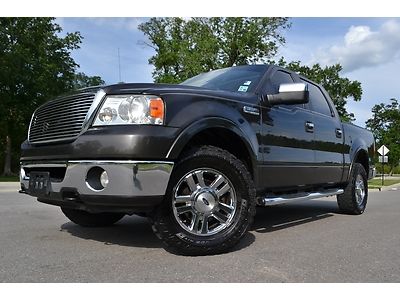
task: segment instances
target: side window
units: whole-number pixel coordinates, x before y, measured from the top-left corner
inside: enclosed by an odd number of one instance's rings
[[[271,80],[272,88],[273,93],[278,93],[280,84],[283,84],[294,83],[294,82],[290,74],[286,72],[279,70],[272,76]],[[295,107],[299,107],[303,108],[303,104],[297,104],[295,105],[280,105],[280,106],[288,109],[292,109]]]
[[[319,87],[313,84],[302,79],[300,80],[308,85],[309,95],[309,101],[311,104],[311,109],[316,112],[329,116],[331,116],[332,115],[331,110],[327,101],[325,97],[319,88]]]
[[[273,76],[272,75],[271,82],[274,93],[278,93],[279,91],[279,85],[282,84],[289,83],[293,83],[293,80],[290,74],[286,72],[282,71],[277,71]]]

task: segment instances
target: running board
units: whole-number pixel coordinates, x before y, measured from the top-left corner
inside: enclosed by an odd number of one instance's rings
[[[258,204],[264,206],[271,206],[280,204],[289,203],[295,201],[304,200],[308,200],[312,199],[337,195],[344,193],[344,189],[332,189],[328,190],[325,190],[316,192],[291,194],[281,195],[278,197],[269,197],[259,198]]]

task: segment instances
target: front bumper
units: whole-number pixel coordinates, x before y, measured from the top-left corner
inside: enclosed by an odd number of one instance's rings
[[[29,186],[30,172],[50,172],[50,184],[48,193],[39,197],[39,201],[62,206],[74,207],[90,211],[108,211],[115,210],[128,212],[132,211],[145,210],[140,208],[152,208],[162,200],[167,188],[174,163],[165,161],[143,161],[121,160],[73,160],[69,161],[61,161],[29,162],[25,161],[21,163],[21,192],[30,194]],[[99,188],[92,184],[93,178],[89,171],[94,168],[99,168],[107,172],[109,181],[106,187]]]

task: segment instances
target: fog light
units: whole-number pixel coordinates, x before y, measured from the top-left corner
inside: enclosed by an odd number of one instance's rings
[[[94,191],[99,192],[103,190],[108,185],[109,181],[107,172],[102,168],[97,166],[96,166],[89,169],[86,176],[86,183],[87,187]]]
[[[106,171],[103,171],[100,176],[100,182],[104,189],[105,188],[106,188],[109,182],[109,180],[108,175]]]

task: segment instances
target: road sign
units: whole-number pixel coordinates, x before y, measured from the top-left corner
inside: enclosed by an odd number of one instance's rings
[[[381,156],[381,154],[378,158],[380,163],[388,163],[388,156],[384,155],[386,156]]]
[[[388,161],[388,157],[384,154],[388,154],[390,150],[384,145],[383,145],[376,151],[380,154],[379,158],[379,162],[382,163],[382,186],[384,186],[384,163],[387,163]]]
[[[389,153],[390,150],[384,145],[382,145],[377,151],[380,155],[384,155]]]

